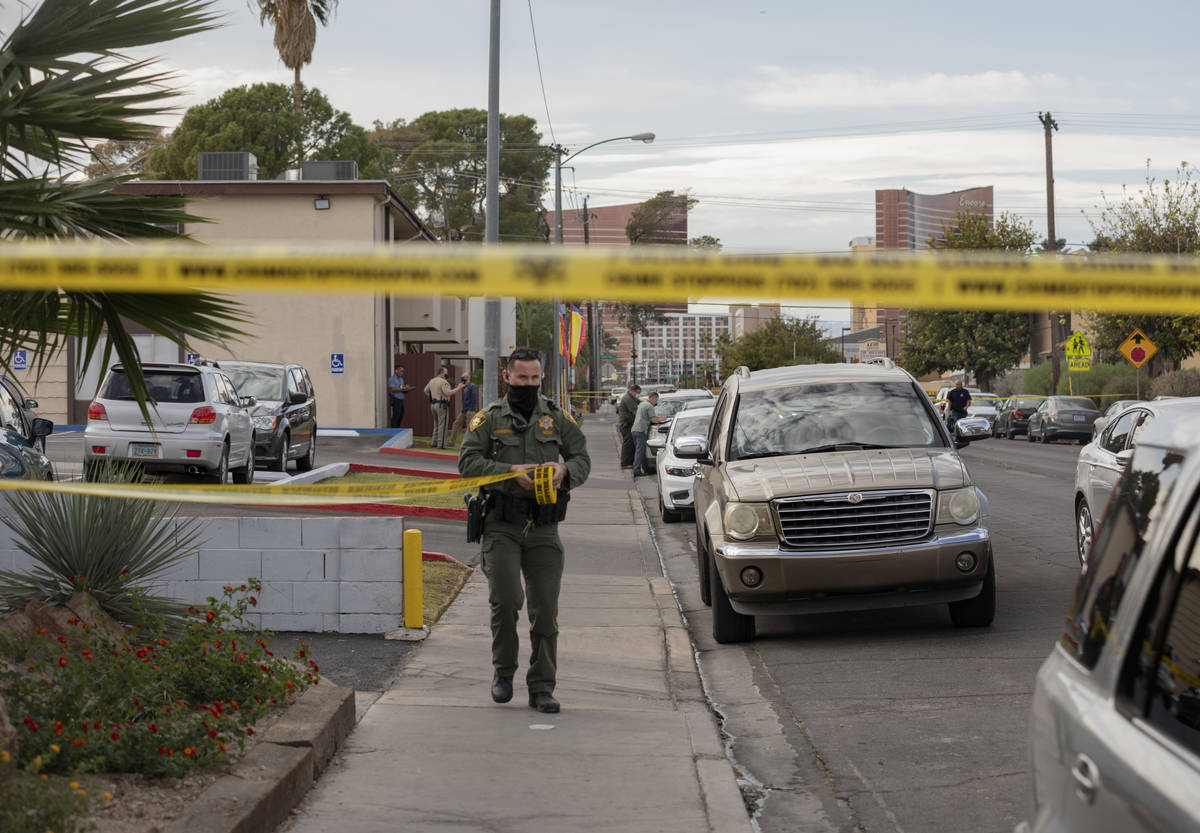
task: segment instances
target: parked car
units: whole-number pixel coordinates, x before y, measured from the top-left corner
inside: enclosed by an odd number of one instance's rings
[[[130,461],[151,472],[184,472],[223,484],[231,471],[235,483],[252,483],[255,465],[255,439],[250,409],[257,403],[253,396],[239,396],[230,378],[218,368],[204,364],[146,363],[142,367],[151,398],[146,404],[150,419],[147,423],[136,401],[123,365],[117,364],[108,371],[89,410],[84,436],[84,478],[92,478],[98,467],[109,461]]]
[[[990,393],[972,393],[972,399],[967,411],[968,415],[974,417],[986,418],[988,435],[991,436],[992,426],[1001,400],[997,395]]]
[[[993,425],[993,436],[1013,439],[1017,434],[1028,433],[1028,422],[1031,415],[1039,406],[1045,397],[1039,396],[1015,395],[999,403]]]
[[[1042,401],[1030,417],[1027,428],[1027,439],[1031,442],[1039,440],[1044,443],[1053,442],[1060,439],[1075,439],[1085,443],[1092,437],[1092,425],[1101,413],[1090,398],[1084,397],[1060,396],[1052,396]]]
[[[26,402],[14,394],[10,385],[0,383],[0,477],[6,478],[40,480],[54,480],[54,467],[44,452],[44,438],[53,432],[53,422],[37,417],[27,419],[23,406]]]
[[[693,506],[692,485],[695,472],[695,461],[679,459],[673,452],[675,442],[681,437],[702,437],[706,435],[713,409],[710,405],[706,407],[693,407],[680,411],[674,419],[667,435],[667,445],[657,458],[657,467],[660,517],[667,523],[679,521],[684,512],[690,512]]]
[[[1109,405],[1105,410],[1101,416],[1097,418],[1093,424],[1093,441],[1101,433],[1114,416],[1126,408],[1132,405],[1138,404],[1140,400],[1117,400]]]
[[[1162,413],[1169,411],[1173,413],[1190,411],[1200,414],[1200,397],[1176,400],[1165,410],[1163,402],[1138,402],[1122,411],[1101,432],[1098,437],[1081,450],[1076,466],[1074,503],[1077,552],[1081,563],[1086,560],[1096,529],[1114,488],[1121,475],[1127,467],[1142,432]]]
[[[991,424],[988,417],[980,415],[970,415],[956,420],[952,432],[956,444],[960,447],[969,443],[974,440],[988,439],[991,435]]]
[[[856,364],[803,365],[752,372],[742,367],[727,379],[716,402],[707,437],[676,440],[674,456],[697,461],[693,492],[701,598],[713,607],[713,638],[723,643],[753,639],[756,616],[813,613],[947,602],[956,626],[988,626],[995,611],[995,573],[987,499],[974,483],[945,426],[914,379],[888,359]]]
[[[256,438],[255,457],[256,465],[280,472],[286,471],[288,460],[295,460],[297,470],[303,472],[314,468],[317,443],[317,405],[314,388],[308,373],[302,365],[261,362],[224,360],[211,363],[224,371],[242,396],[253,396],[257,401],[251,412]]]
[[[28,396],[19,383],[10,377],[0,375],[0,387],[6,389],[23,417],[24,424],[27,430],[31,430],[33,421],[39,417],[36,410],[39,406],[38,401]],[[40,453],[45,454],[45,436],[39,436],[34,439],[34,444]]]
[[[1192,404],[1163,403],[1162,411],[1142,433],[1116,486],[1067,608],[1063,633],[1036,676],[1029,731],[1032,797],[1032,815],[1015,829],[1021,833],[1173,832],[1200,831],[1200,627],[1200,474],[1200,414]]]
[[[656,457],[666,448],[667,438],[675,414],[692,403],[699,402],[710,404],[716,399],[708,389],[677,389],[660,395],[658,404],[655,408],[655,417],[659,420],[650,426],[644,465],[644,474],[651,474],[657,471]]]

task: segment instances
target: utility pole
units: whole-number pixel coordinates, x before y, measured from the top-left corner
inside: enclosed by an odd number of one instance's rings
[[[1057,242],[1055,226],[1054,187],[1052,152],[1052,131],[1057,131],[1059,126],[1048,111],[1037,116],[1044,129],[1046,164],[1047,209],[1047,233],[1046,254],[1053,255],[1057,250]],[[1057,392],[1061,369],[1058,351],[1060,343],[1065,342],[1064,322],[1069,329],[1069,324],[1062,319],[1070,313],[1059,314],[1051,312],[1050,319],[1051,353],[1051,393]]]
[[[491,0],[489,42],[489,73],[486,166],[485,241],[487,245],[498,245],[499,237],[499,109],[500,0]],[[498,399],[499,381],[500,298],[486,297],[484,303],[484,341],[482,406]]]

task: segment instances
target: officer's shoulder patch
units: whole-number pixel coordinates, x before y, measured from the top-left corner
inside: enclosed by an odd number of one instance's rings
[[[469,423],[469,430],[474,431],[486,422],[487,414],[482,411],[477,411]]]

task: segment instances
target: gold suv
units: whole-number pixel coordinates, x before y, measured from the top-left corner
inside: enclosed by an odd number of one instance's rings
[[[713,636],[722,644],[753,639],[756,617],[945,603],[956,626],[990,626],[995,612],[995,581],[987,499],[975,485],[943,423],[914,379],[887,359],[863,363],[796,366],[752,372],[741,366],[722,386],[706,436],[676,439],[674,454],[698,461],[693,488],[701,596],[713,609]]]

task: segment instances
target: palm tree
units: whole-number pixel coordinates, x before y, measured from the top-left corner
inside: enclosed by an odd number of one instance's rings
[[[164,42],[213,28],[218,17],[210,11],[213,0],[45,0],[20,22],[0,47],[0,246],[31,238],[127,239],[180,237],[176,224],[198,220],[183,211],[183,200],[113,193],[112,188],[132,177],[117,175],[83,178],[91,145],[108,140],[128,141],[153,137],[159,129],[143,120],[170,111],[170,76],[150,70],[151,61],[129,59],[121,50]],[[147,396],[136,349],[125,322],[134,322],[185,345],[188,339],[223,340],[240,333],[241,307],[221,296],[203,293],[175,295],[65,291],[51,286],[35,291],[0,290],[0,369],[10,370],[7,362],[17,348],[32,350],[39,373],[71,335],[82,346],[77,366],[85,370],[107,330],[103,362],[107,364],[114,349],[130,373],[139,401]]]
[[[294,71],[293,94],[294,111],[300,112],[302,87],[300,76],[302,66],[311,63],[316,37],[316,24],[328,25],[328,21],[337,6],[338,0],[255,0],[258,5],[261,25],[270,21],[275,27],[274,44],[284,64]]]

